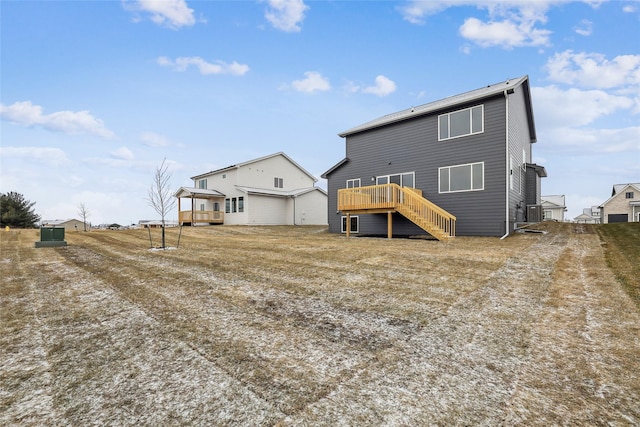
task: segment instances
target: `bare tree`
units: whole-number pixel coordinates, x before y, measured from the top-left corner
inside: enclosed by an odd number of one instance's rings
[[[148,191],[148,202],[161,217],[162,231],[162,248],[165,248],[165,219],[168,213],[175,207],[176,201],[169,186],[169,182],[172,176],[168,169],[165,158],[155,172],[152,186]]]
[[[78,214],[82,220],[84,225],[84,230],[86,233],[87,229],[87,219],[90,215],[90,211],[87,208],[84,202],[81,202],[78,208]]]

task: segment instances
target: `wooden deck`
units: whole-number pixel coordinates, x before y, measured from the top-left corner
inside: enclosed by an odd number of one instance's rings
[[[380,185],[343,189],[338,190],[338,210],[349,216],[355,214],[387,213],[389,217],[388,222],[388,236],[391,237],[391,214],[397,212],[404,216],[436,238],[442,240],[455,236],[455,225],[456,217],[423,197],[421,190],[400,186],[396,184],[384,184]]]
[[[224,212],[220,211],[190,211],[179,211],[179,222],[181,225],[208,224],[224,224]]]

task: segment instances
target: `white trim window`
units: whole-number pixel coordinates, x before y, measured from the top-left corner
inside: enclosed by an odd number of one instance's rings
[[[361,179],[359,178],[355,178],[357,179],[350,179],[346,180],[346,188],[356,188],[361,187]]]
[[[438,116],[438,139],[439,141],[461,137],[474,134],[482,133],[484,130],[484,110],[483,105],[476,106],[444,114]]]
[[[443,167],[439,167],[439,193],[463,192],[468,191],[477,191],[484,190],[484,162],[480,162]]]
[[[274,178],[274,188],[283,188],[283,178],[275,177]]]
[[[359,217],[357,216],[350,216],[350,233],[358,233],[359,231]],[[341,233],[346,233],[347,221],[347,216],[342,216],[341,219]]]
[[[202,179],[198,181],[198,189],[207,189],[207,179]]]
[[[402,187],[406,187],[415,188],[415,172],[406,172],[404,173],[396,174],[380,176],[376,176],[376,185],[380,185],[392,183],[398,184]]]

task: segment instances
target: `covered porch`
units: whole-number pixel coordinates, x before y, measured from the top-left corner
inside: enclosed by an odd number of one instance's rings
[[[181,187],[174,195],[178,200],[178,221],[180,225],[213,224],[224,224],[224,212],[223,210],[225,195],[215,190]],[[190,199],[190,210],[182,210],[181,199]]]

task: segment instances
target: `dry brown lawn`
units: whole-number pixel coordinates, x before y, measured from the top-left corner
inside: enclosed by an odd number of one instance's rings
[[[600,239],[590,226],[547,224],[547,234],[519,234],[505,239],[460,237],[446,243],[402,239],[346,238],[315,227],[211,227],[183,228],[179,249],[150,251],[147,230],[67,232],[68,248],[34,248],[36,229],[0,233],[1,299],[0,326],[0,425],[237,425],[241,426],[466,425],[640,425],[640,312],[607,266]],[[177,229],[168,230],[167,244],[176,246]]]

